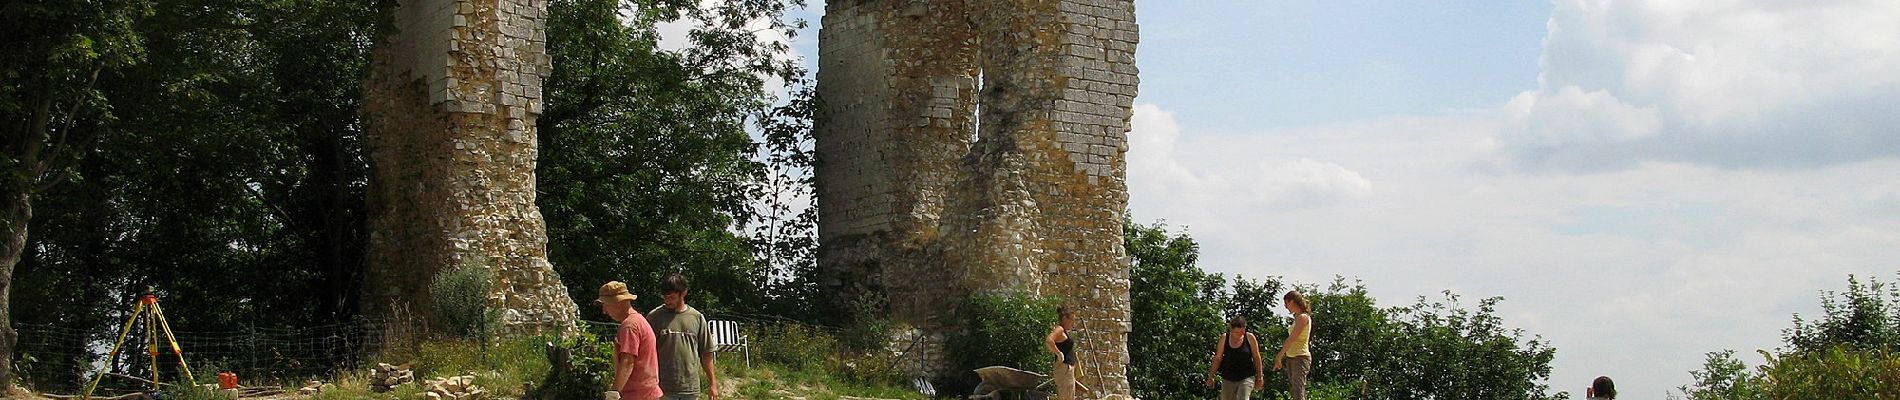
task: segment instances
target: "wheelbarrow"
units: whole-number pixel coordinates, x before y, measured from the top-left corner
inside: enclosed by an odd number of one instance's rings
[[[990,366],[974,370],[979,377],[980,382],[968,399],[973,400],[988,400],[999,399],[1005,394],[1011,392],[1021,393],[1024,398],[1031,400],[1047,400],[1055,388],[1052,387],[1054,383],[1047,375],[1003,366]],[[1080,392],[1090,391],[1086,387],[1077,382]]]

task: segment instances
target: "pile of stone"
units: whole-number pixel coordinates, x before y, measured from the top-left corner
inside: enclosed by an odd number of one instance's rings
[[[307,396],[318,394],[328,389],[330,385],[320,380],[314,380],[308,382],[306,385],[299,389],[299,394]]]
[[[472,374],[431,380],[425,382],[425,392],[419,396],[431,400],[486,400],[486,391],[473,384],[475,378]]]
[[[397,386],[415,381],[413,373],[407,366],[396,366],[385,363],[379,363],[370,370],[369,381],[371,391],[375,393],[384,393],[392,391]]]

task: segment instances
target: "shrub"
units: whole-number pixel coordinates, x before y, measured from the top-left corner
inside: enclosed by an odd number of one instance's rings
[[[759,361],[778,365],[792,371],[801,371],[840,378],[856,384],[874,386],[902,385],[906,378],[901,359],[888,350],[886,341],[873,338],[888,338],[891,324],[883,322],[861,322],[852,328],[834,333],[821,328],[797,324],[765,324],[752,327],[749,333],[754,351]]]
[[[752,348],[760,360],[780,365],[792,370],[818,371],[827,368],[830,358],[839,353],[840,347],[837,338],[817,328],[796,324],[758,325],[749,335],[752,341]]]
[[[179,382],[174,385],[166,388],[161,392],[163,398],[169,400],[222,400],[227,398],[218,394],[215,390],[209,389],[193,384],[186,382]]]
[[[564,349],[568,359],[568,367],[564,370],[558,366],[551,366],[546,376],[538,386],[525,397],[531,399],[557,400],[595,398],[607,387],[612,371],[613,343],[609,341],[602,341],[596,336],[590,333],[583,334],[561,340],[555,344],[560,349]]]
[[[1826,398],[1893,399],[1900,398],[1900,354],[1883,350],[1865,350],[1843,345],[1824,351],[1791,355],[1780,358],[1769,357],[1764,369],[1767,377],[1762,392],[1768,399],[1815,399]]]
[[[1678,388],[1683,397],[1692,400],[1733,400],[1835,398],[1900,398],[1900,323],[1900,292],[1877,280],[1863,285],[1856,277],[1849,275],[1847,292],[1826,291],[1822,297],[1823,314],[1819,320],[1809,322],[1796,315],[1792,327],[1783,331],[1785,347],[1775,352],[1759,351],[1766,363],[1751,370],[1735,356],[1732,350],[1708,353],[1703,369],[1689,372],[1695,381]]]
[[[430,286],[430,296],[435,314],[445,332],[462,339],[485,338],[492,323],[499,316],[487,307],[487,298],[494,285],[495,276],[487,267],[478,262],[468,262],[459,267],[437,274]]]
[[[965,333],[950,336],[947,343],[953,374],[944,378],[939,387],[943,393],[968,393],[978,382],[973,370],[980,367],[1000,365],[1046,374],[1050,373],[1053,357],[1044,350],[1044,338],[1055,321],[1059,301],[1053,298],[1030,295],[1023,292],[1000,295],[972,295],[961,308],[960,318],[968,324]]]

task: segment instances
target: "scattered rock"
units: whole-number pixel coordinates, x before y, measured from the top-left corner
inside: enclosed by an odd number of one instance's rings
[[[426,391],[418,396],[431,400],[485,400],[487,392],[474,384],[475,377],[471,375],[465,375],[429,380],[424,385]]]
[[[315,380],[307,382],[307,384],[298,390],[299,394],[306,395],[306,396],[318,394],[328,389],[330,385],[320,380]]]
[[[395,387],[414,381],[413,373],[406,365],[398,366],[383,363],[379,363],[370,370],[369,377],[370,390],[375,393],[384,393],[393,391]]]

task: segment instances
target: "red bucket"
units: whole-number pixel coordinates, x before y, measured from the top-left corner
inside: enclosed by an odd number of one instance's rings
[[[222,372],[217,375],[220,389],[234,389],[238,388],[237,377],[234,372]]]

